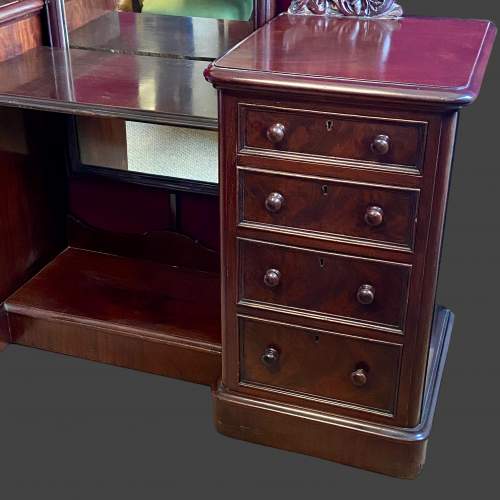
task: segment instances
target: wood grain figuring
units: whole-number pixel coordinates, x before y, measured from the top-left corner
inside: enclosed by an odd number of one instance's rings
[[[312,237],[320,237],[333,240],[345,238],[360,244],[377,244],[409,250],[413,249],[418,197],[418,191],[389,188],[365,184],[355,184],[335,182],[327,178],[279,175],[266,171],[240,169],[238,173],[240,194],[239,199],[239,227],[257,228],[269,231],[275,230]],[[283,198],[282,206],[275,211],[269,210],[265,203],[273,193],[279,193]],[[375,210],[374,206],[379,209],[379,220],[372,220],[369,215]]]
[[[2,62],[19,55],[36,47],[42,45],[42,26],[41,19],[38,15],[34,14],[28,17],[15,21],[7,22],[3,24],[0,17],[0,62]]]
[[[80,159],[83,164],[99,166],[126,170],[128,166],[127,153],[126,128],[126,123],[124,120],[93,117],[79,116],[76,121]]]
[[[0,304],[65,246],[65,232],[62,217],[65,195],[62,179],[64,174],[63,151],[54,147],[54,138],[62,133],[58,120],[41,113],[35,114],[16,109],[8,110],[1,109],[0,118],[5,126],[0,145]],[[10,341],[7,320],[4,314],[0,311],[0,344]],[[43,122],[46,131],[50,130],[55,136],[48,135],[38,127]]]
[[[152,337],[186,337],[195,345],[217,345],[220,337],[220,329],[218,297],[211,292],[219,284],[217,275],[180,269],[157,263],[70,248],[61,254],[23,287],[6,300],[7,311],[27,314],[31,311],[36,315],[37,311],[44,317],[52,315],[68,319],[79,318],[82,322],[113,325],[115,329],[129,331],[144,332]]]
[[[108,12],[70,33],[70,46],[75,48],[113,51],[115,53],[124,53],[211,61],[221,56],[240,41],[251,33],[253,23],[242,21],[196,18],[128,12]]]
[[[421,289],[429,264],[426,260],[427,236],[432,219],[431,202],[433,195],[437,156],[448,157],[449,150],[446,144],[439,151],[439,140],[442,124],[440,116],[411,109],[378,108],[375,100],[371,108],[355,106],[351,103],[325,100],[307,102],[305,96],[295,99],[295,107],[335,113],[404,118],[429,123],[422,177],[402,171],[374,170],[345,163],[280,158],[271,159],[263,155],[237,154],[238,106],[240,102],[249,103],[249,93],[243,95],[224,89],[221,102],[221,115],[227,123],[222,126],[220,137],[224,137],[225,150],[221,153],[221,195],[224,201],[221,207],[221,226],[223,230],[222,263],[233,271],[227,273],[223,285],[223,295],[226,304],[225,325],[226,332],[234,332],[237,328],[235,319],[238,312],[244,314],[321,329],[330,329],[336,332],[392,341],[397,329],[383,327],[374,323],[360,322],[303,309],[297,310],[270,303],[246,302],[239,299],[241,275],[235,270],[239,270],[236,237],[263,241],[272,244],[304,248],[329,253],[341,253],[358,257],[369,257],[378,262],[389,261],[412,266],[412,278],[409,283],[408,304],[404,329],[406,334],[399,337],[404,345],[397,407],[393,420],[394,425],[413,427],[420,421],[421,396],[409,391],[415,376],[422,381],[423,371],[415,375],[412,368],[415,358],[416,338],[420,349],[424,349],[420,339],[429,333],[420,331],[420,320],[426,321],[432,314],[434,302],[421,302]],[[239,226],[237,166],[242,163],[252,168],[270,167],[283,173],[303,175],[317,174],[359,183],[384,181],[387,185],[419,187],[420,195],[413,254],[349,243],[322,239],[317,236],[308,238],[306,243],[301,235]],[[228,353],[223,371],[223,383],[229,390],[242,392],[238,382],[238,347],[232,334],[225,334],[224,347]],[[289,95],[262,92],[251,94],[252,104],[264,105],[288,102],[292,99]],[[364,414],[349,408],[340,408],[335,411],[353,418],[365,418]],[[310,274],[294,284],[296,290],[302,287],[303,295],[307,295]],[[327,407],[311,400],[308,406],[317,411],[332,411]],[[291,403],[284,394],[275,393],[274,400]],[[384,416],[373,414],[370,420],[384,423]],[[368,283],[359,283],[351,296],[355,300],[360,287]],[[245,390],[246,395],[260,397],[257,390]]]
[[[346,116],[335,114],[324,114],[312,111],[296,111],[284,107],[264,108],[241,106],[240,110],[243,127],[241,138],[241,149],[288,153],[297,153],[305,156],[322,156],[358,160],[386,165],[399,165],[417,169],[421,168],[425,144],[426,124],[401,121],[358,116]],[[271,141],[269,131],[277,124],[282,127],[282,137],[278,140]],[[383,152],[376,151],[376,140],[382,135],[387,136],[387,149]]]
[[[435,370],[425,369],[437,360],[432,329],[433,316],[441,321],[434,331],[448,331],[450,320],[435,312],[435,292],[458,109],[477,97],[496,32],[490,22],[441,19],[403,19],[399,21],[365,21],[281,15],[209,67],[205,73],[220,94],[220,160],[222,251],[223,342],[224,356],[222,382],[215,396],[217,428],[227,435],[346,463],[402,477],[416,477],[425,460],[425,445],[431,425],[428,389]],[[350,399],[334,408],[328,400],[349,383],[361,390],[370,384],[369,363],[346,367],[344,358],[329,370],[329,360],[337,355],[334,339],[336,335],[400,345],[400,372],[388,375],[369,411]],[[337,237],[335,226],[350,234],[365,224],[367,231],[381,231],[388,216],[383,200],[371,203],[360,194],[371,184],[390,193],[418,193],[418,206],[406,210],[402,198],[386,196],[399,205],[400,227],[414,229],[411,252],[396,251],[395,245],[367,244],[360,238]],[[333,211],[321,197],[337,192],[343,213]],[[349,360],[358,357],[356,345],[349,342],[341,350]],[[323,374],[336,377],[335,366],[343,367],[332,387]],[[258,327],[242,325],[242,317],[257,321]],[[384,121],[396,127],[392,130],[382,130],[377,126]],[[336,183],[354,190],[341,196]],[[372,410],[382,407],[393,414]],[[438,60],[448,61],[435,68]],[[453,60],[453,69],[444,68]]]
[[[217,274],[189,271],[156,263],[69,248],[60,255],[6,301],[5,307],[9,317],[13,342],[157,373],[161,373],[209,384],[214,383],[217,378],[220,360],[220,312],[219,297],[212,292],[219,286]],[[160,352],[153,353],[157,345]],[[202,360],[198,366],[195,360]]]
[[[116,0],[65,0],[65,7],[67,27],[69,32],[70,32],[104,15],[111,10],[116,9]]]
[[[72,49],[67,50],[40,47],[17,58],[7,61],[0,66],[0,102],[6,102],[19,106],[78,114],[87,114],[190,126],[217,129],[217,102],[215,90],[203,80],[202,73],[206,63],[196,61],[118,54],[96,51]]]
[[[18,114],[16,131],[23,134],[25,143],[29,148],[27,153],[0,151],[0,184],[2,193],[0,199],[0,303],[61,249],[65,238],[61,214],[65,193],[61,183],[61,178],[64,172],[60,151],[52,149],[53,141],[41,134],[38,128],[40,120],[54,132],[61,132],[56,121],[51,120],[50,117],[24,113],[20,110],[14,110]]]
[[[29,312],[9,313],[9,320],[14,342],[22,345],[123,367],[206,385],[214,385],[220,373],[221,358],[220,349],[212,348],[195,348],[180,340],[150,338],[137,334],[126,334],[114,330],[112,326],[106,323],[99,325],[86,324],[74,320],[67,321],[54,317],[35,317]]]
[[[269,398],[243,396],[220,385],[213,393],[215,408],[215,421],[218,431],[231,437],[301,453],[405,479],[413,479],[419,475],[425,463],[428,439],[430,434],[453,325],[453,316],[448,310],[437,308],[431,339],[429,364],[426,381],[421,422],[414,429],[400,428],[395,426],[375,424],[365,420],[346,418],[334,413],[316,412],[303,405],[281,404]]]
[[[0,351],[8,341],[211,385],[223,376],[214,394],[216,427],[227,435],[410,479],[422,470],[453,320],[450,312],[435,308],[435,295],[458,109],[477,98],[497,29],[489,22],[446,19],[357,20],[282,15],[264,26],[208,68],[204,74],[217,88],[220,102],[216,110],[216,92],[201,79],[201,61],[112,53],[106,50],[61,50],[38,47],[0,64],[0,104],[52,111],[48,114],[25,112],[0,143],[0,176],[3,187],[0,211]],[[218,227],[212,198],[182,192],[172,204],[172,188],[133,185],[73,170],[69,182],[63,177],[62,113],[220,129],[220,180],[221,273],[215,272],[218,262]],[[256,4],[256,24],[268,19],[285,3],[265,0]],[[24,130],[24,140],[10,140],[9,135]],[[9,113],[0,113],[0,119],[10,124]],[[65,223],[69,214],[69,246]]]
[[[241,397],[236,393],[220,390],[214,395],[215,413],[215,422],[219,432],[229,437],[293,452],[333,461],[343,464],[403,479],[415,479],[421,472],[426,459],[427,447],[427,440],[408,442],[400,440],[390,440],[373,432],[361,432],[354,426],[349,426],[350,421],[341,420],[332,422],[322,419],[320,414],[310,413],[294,406],[276,405],[269,401],[248,397]]]
[[[470,103],[477,97],[497,30],[491,22],[454,19],[406,18],[395,20],[368,20],[328,18],[313,16],[296,16],[282,14],[250,36],[248,40],[230,51],[209,68],[206,76],[216,84],[230,83],[232,87],[257,85],[270,90],[278,88],[296,93],[347,95],[353,98],[366,100],[368,96],[376,94],[378,99],[396,101],[411,100],[427,106],[458,106]],[[326,51],[325,47],[335,46],[336,50]]]
[[[359,338],[339,335],[311,329],[303,329],[290,325],[258,321],[252,318],[239,317],[239,336],[241,353],[240,366],[241,383],[250,384],[287,391],[300,398],[317,397],[327,400],[333,404],[355,405],[391,414],[394,410],[401,351],[401,345],[366,340]],[[269,346],[277,350],[277,361],[269,366],[261,358]],[[358,370],[366,373],[366,381],[361,387],[354,384],[350,377]]]
[[[239,303],[257,307],[271,306],[290,314],[306,315],[310,313],[341,322],[371,323],[398,333],[404,331],[404,324],[411,267],[385,262],[358,259],[346,256],[323,252],[312,252],[307,249],[274,245],[262,242],[239,240],[239,263],[240,288]],[[376,290],[375,299],[370,305],[360,303],[357,299],[358,290],[364,285],[370,285]],[[273,268],[280,272],[281,278],[275,287],[265,283],[265,273]]]
[[[32,14],[40,12],[44,6],[43,0],[4,0],[0,2],[0,25],[13,22],[17,19],[28,16]]]

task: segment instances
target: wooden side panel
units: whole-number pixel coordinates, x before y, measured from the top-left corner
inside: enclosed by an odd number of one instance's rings
[[[65,3],[67,26],[69,31],[76,29],[103,15],[108,11],[116,9],[116,0],[67,0]]]
[[[43,2],[39,0],[28,0],[15,3],[0,4],[0,62],[20,54],[42,44],[42,26],[40,17],[37,12],[43,7]],[[0,109],[0,122],[10,123],[4,132],[3,126],[0,138],[0,164],[5,160],[10,164],[14,164],[19,160],[12,157],[4,159],[4,153],[26,154],[26,144],[24,132],[24,125],[21,113],[14,110],[8,110]],[[8,331],[6,319],[2,310],[0,316],[0,352],[5,347],[8,340]],[[3,272],[0,281],[0,293],[7,287],[12,276],[8,272],[6,277]],[[3,231],[3,225],[5,214],[0,213],[0,235]],[[0,179],[4,178],[6,172],[0,171]],[[5,245],[4,240],[0,244],[0,249]],[[1,190],[5,189],[3,182]],[[0,203],[4,202],[3,195]],[[0,270],[2,267],[2,262],[0,262]],[[1,294],[0,301],[4,298]]]
[[[21,54],[35,47],[42,45],[42,23],[39,15],[32,15],[31,17],[25,18],[18,21],[7,24],[0,24],[0,62],[4,61]]]
[[[80,148],[80,159],[83,164],[122,169],[126,170],[128,165],[127,158],[126,125],[125,120],[81,116],[77,118],[78,139]]]
[[[51,124],[54,133],[58,133],[57,124],[50,122],[47,115],[0,108],[0,124],[3,134],[0,153],[0,304],[64,246],[65,234],[63,212],[64,208],[63,165],[59,146],[59,152],[53,148],[52,139],[41,137],[41,124]],[[5,331],[1,335],[6,340],[8,336]],[[19,135],[23,131],[22,140]]]

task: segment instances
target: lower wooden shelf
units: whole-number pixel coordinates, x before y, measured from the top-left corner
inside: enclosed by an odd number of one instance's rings
[[[182,269],[158,263],[73,248],[67,248],[34,277],[7,299],[4,305],[9,324],[11,342],[52,351],[209,385],[215,383],[221,372],[220,311],[219,276],[211,273]]]

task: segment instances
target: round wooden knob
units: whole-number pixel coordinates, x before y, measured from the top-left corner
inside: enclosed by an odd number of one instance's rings
[[[357,293],[357,299],[359,303],[365,305],[369,305],[373,303],[375,299],[375,288],[371,285],[365,284],[360,286]]]
[[[384,213],[382,208],[377,206],[370,206],[365,213],[364,220],[369,226],[376,227],[381,225],[384,219]]]
[[[266,367],[270,368],[276,366],[279,360],[280,354],[277,348],[270,346],[265,349],[265,350],[261,357],[261,361]]]
[[[280,283],[281,277],[281,273],[279,270],[275,269],[268,269],[265,274],[264,279],[264,281],[265,285],[271,288],[277,287]]]
[[[267,210],[272,213],[276,213],[281,210],[285,203],[285,199],[283,195],[277,192],[273,192],[268,195],[265,201],[265,205]]]
[[[367,374],[365,370],[361,368],[362,369],[358,369],[351,373],[351,376],[350,376],[352,384],[358,387],[361,387],[367,384]]]
[[[388,153],[390,148],[390,140],[389,136],[381,134],[376,136],[371,145],[372,150],[376,153],[380,155],[384,155]]]
[[[267,137],[270,142],[274,144],[278,144],[279,143],[284,139],[285,135],[285,127],[283,124],[279,123],[275,123],[268,128],[267,133]]]

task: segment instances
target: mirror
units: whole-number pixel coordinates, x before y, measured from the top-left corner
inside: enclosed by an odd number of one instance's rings
[[[160,185],[173,184],[178,188],[181,183],[195,191],[210,193],[217,191],[218,175],[218,131],[127,121],[123,120],[81,116],[76,118],[76,127],[78,158],[76,168],[81,172],[93,173],[135,182]]]
[[[57,0],[63,3],[70,49],[104,51],[138,57],[136,63],[139,67],[147,56],[181,59],[188,65],[205,65],[221,56],[253,31],[255,14],[264,3],[257,0]],[[73,132],[75,147],[73,168],[82,173],[111,176],[129,182],[172,184],[182,189],[216,193],[218,180],[218,141],[216,123],[209,130],[132,122],[119,119],[81,118],[76,119]],[[197,69],[192,80],[179,82],[179,88],[162,88],[154,74],[145,79],[141,91],[152,99],[161,92],[176,96],[182,102],[184,88],[204,97],[203,89],[209,85],[203,78],[203,71]],[[211,106],[216,110],[216,95],[214,91]]]
[[[171,15],[189,17],[199,17],[219,19],[238,20],[246,21],[250,20],[253,9],[253,0],[117,0],[117,10],[124,11],[129,11],[162,15]]]
[[[101,50],[110,50],[121,53],[178,57],[210,61],[219,57],[251,32],[253,27],[254,0],[65,0],[65,12],[70,47],[75,48]]]

